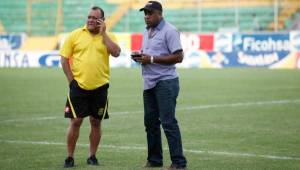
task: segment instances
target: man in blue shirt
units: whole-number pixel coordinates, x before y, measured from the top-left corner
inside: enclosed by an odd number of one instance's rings
[[[163,160],[161,134],[160,125],[162,126],[167,138],[172,163],[169,169],[185,169],[187,162],[183,154],[181,135],[180,130],[175,115],[176,101],[179,91],[179,82],[175,64],[182,62],[183,57],[183,53],[180,41],[180,35],[176,28],[165,20],[162,15],[163,10],[161,4],[155,1],[150,1],[139,11],[144,11],[144,17],[146,25],[146,28],[143,34],[142,53],[141,57],[134,57],[133,59],[142,64],[142,73],[144,80],[144,90],[143,94],[144,104],[144,122],[147,134],[148,152],[147,162],[145,167],[163,167]]]

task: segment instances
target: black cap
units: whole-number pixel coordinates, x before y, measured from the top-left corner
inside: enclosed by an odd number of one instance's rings
[[[162,6],[159,2],[155,1],[148,1],[146,5],[138,11],[148,10],[150,11],[154,10],[157,10],[162,12],[163,11]]]

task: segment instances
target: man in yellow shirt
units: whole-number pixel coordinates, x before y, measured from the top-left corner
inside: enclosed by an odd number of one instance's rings
[[[90,141],[89,156],[86,162],[91,165],[99,165],[98,161],[95,155],[101,138],[101,120],[108,118],[107,107],[108,103],[107,98],[107,92],[109,85],[109,55],[116,57],[118,57],[120,53],[120,48],[116,42],[116,38],[111,34],[106,32],[106,26],[104,20],[104,11],[99,7],[95,6],[90,9],[86,24],[83,28],[79,28],[71,32],[60,50],[62,68],[66,76],[69,83],[69,93],[67,99],[65,110],[65,117],[70,119],[70,123],[67,135],[67,149],[68,155],[63,166],[67,168],[74,166],[74,152],[79,134],[80,127],[84,118],[85,117],[89,116],[91,128],[90,136],[89,137]]]

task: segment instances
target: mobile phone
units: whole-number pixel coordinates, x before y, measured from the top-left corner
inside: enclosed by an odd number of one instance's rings
[[[102,25],[101,24],[100,21],[102,20],[100,19],[99,19],[96,21],[98,26]]]
[[[131,57],[134,58],[142,57],[142,55],[140,54],[131,54]]]
[[[135,58],[142,57],[141,53],[139,52],[132,52],[131,55],[132,58]]]

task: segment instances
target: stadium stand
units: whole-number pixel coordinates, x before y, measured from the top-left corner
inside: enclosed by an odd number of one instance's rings
[[[23,1],[15,0],[0,0],[0,19],[2,22],[4,28],[10,33],[26,32],[29,35],[53,35],[57,34],[61,32],[68,32],[78,27],[82,26],[85,22],[86,17],[88,9],[93,5],[100,4],[104,8],[106,12],[106,16],[110,16],[115,9],[116,5],[106,3],[105,0],[80,1],[68,0],[58,0],[54,1],[48,0],[27,0],[29,1],[21,0]],[[60,29],[57,28],[57,19],[61,19],[62,28]],[[61,12],[58,10],[59,2],[61,2],[62,8]],[[60,13],[62,15],[59,17]]]
[[[84,24],[85,24],[87,13],[90,7],[94,5],[101,5],[101,6],[105,11],[106,20],[108,18],[109,18],[116,9],[116,5],[107,3],[105,0],[100,0],[86,1],[88,0],[82,1],[68,0],[64,0],[63,3],[63,18],[64,26],[63,30],[64,32],[68,32],[78,27],[80,27]]]
[[[25,32],[27,32],[26,15],[26,7],[27,1],[7,0],[1,0],[0,3],[0,19],[2,23],[5,30],[10,33]]]
[[[300,30],[300,21],[299,23],[300,19],[300,6],[298,10],[294,15],[293,13],[292,17],[285,21],[285,26],[287,29],[288,30]]]
[[[170,22],[177,26],[180,31],[191,32],[201,31],[204,32],[209,32],[218,31],[219,28],[226,27],[230,28],[236,26],[235,19],[235,10],[231,8],[205,8],[200,11],[199,9],[195,8],[189,9],[165,9],[164,14],[166,19]],[[274,15],[272,6],[268,6],[264,7],[241,7],[239,10],[239,29],[243,31],[252,31],[252,23],[253,19],[252,15],[255,14],[259,17],[261,26],[266,29],[269,23],[273,21],[273,15]],[[140,32],[140,30],[143,30],[144,26],[143,16],[138,10],[132,9],[125,16],[113,29],[113,31],[125,31]]]
[[[143,15],[138,10],[148,0],[87,0],[83,1],[77,0],[20,0],[0,0],[0,23],[1,33],[5,30],[10,33],[17,33],[24,32],[31,36],[52,36],[64,32],[68,32],[84,24],[86,15],[89,8],[93,5],[99,5],[106,11],[107,25],[108,29],[117,32],[141,32],[144,28]],[[180,31],[187,32],[213,32],[221,29],[232,28],[241,31],[253,31],[253,14],[257,17],[262,30],[274,30],[274,4],[277,0],[224,0],[220,1],[216,0],[163,0],[164,10],[164,15],[170,22],[177,26]],[[278,30],[286,30],[291,22],[289,21],[299,9],[300,0],[278,0],[279,13]]]
[[[274,20],[274,0],[263,0],[265,1],[255,0],[250,1],[248,0],[226,0],[222,1],[210,0],[197,1],[193,0],[170,0],[166,1],[162,1],[165,7],[164,13],[167,19],[175,25],[177,26],[180,31],[191,32],[211,32],[226,28],[242,31],[253,31],[253,14],[259,19],[261,30],[267,30],[271,29],[270,25],[272,25]],[[143,29],[143,21],[139,20],[136,16],[141,16],[138,10],[145,1],[139,1],[127,0],[127,2],[131,2],[131,8],[125,16],[118,23],[113,29],[113,31],[125,31],[138,32]],[[279,5],[281,5],[279,10],[289,11],[291,4],[299,3],[299,0],[283,0]],[[111,3],[124,3],[124,1],[118,0],[107,0]],[[285,20],[290,17],[295,11],[294,9],[289,12],[291,14],[285,16],[282,20]],[[236,12],[238,12],[238,19],[236,19]],[[285,29],[285,27],[280,27],[281,31]]]
[[[279,5],[281,8],[279,12],[278,23],[278,30],[282,30],[289,27],[285,24],[289,24],[285,21],[287,21],[294,15],[295,15],[300,7],[300,1],[298,0],[281,0],[280,2],[279,0]],[[273,22],[269,24],[268,29],[269,30],[274,30],[275,24],[274,22]]]
[[[23,1],[15,0],[1,0],[0,3],[0,23],[0,32],[5,32],[4,29],[9,33],[27,33],[28,36],[20,49],[24,51],[41,50],[54,50],[57,46],[57,37],[55,36],[63,32],[69,32],[76,28],[83,26],[85,23],[88,10],[93,5],[101,4],[101,6],[105,11],[108,18],[115,9],[116,5],[106,3],[105,0],[80,1],[68,0],[21,0]]]

